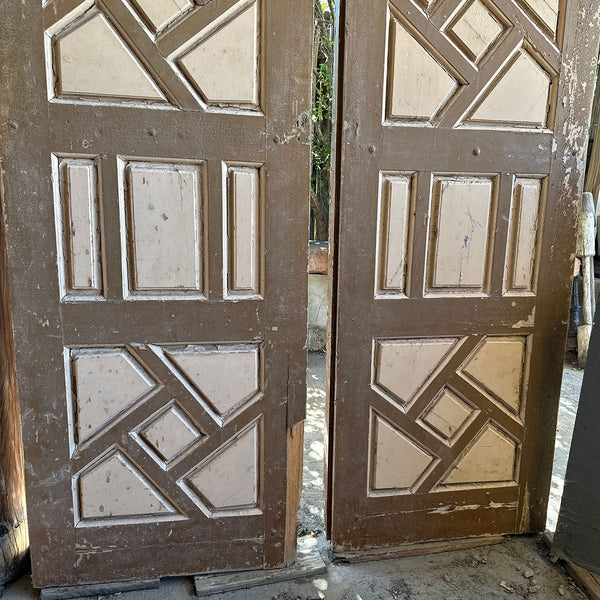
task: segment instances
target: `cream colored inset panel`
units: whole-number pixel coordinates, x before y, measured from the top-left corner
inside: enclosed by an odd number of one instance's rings
[[[498,400],[508,407],[513,413],[518,413],[521,405],[522,387],[525,356],[526,338],[519,336],[512,337],[488,337],[478,347],[463,368],[462,372],[466,374]]]
[[[389,61],[389,91],[388,114],[389,118],[428,120],[435,116],[458,87],[456,80],[452,77],[448,73],[396,19],[391,18]]]
[[[488,425],[472,446],[462,457],[446,478],[442,481],[442,485],[452,485],[501,482],[513,482],[515,478],[517,451],[517,443],[493,425]]]
[[[139,431],[141,438],[166,462],[172,461],[200,437],[200,433],[190,422],[184,413],[176,405],[172,405]]]
[[[103,289],[100,249],[99,201],[96,166],[93,160],[81,159],[62,159],[59,166],[60,174],[61,216],[64,241],[62,252],[66,276],[64,285],[66,294],[88,293],[101,294]]]
[[[185,482],[209,504],[208,508],[216,510],[218,516],[218,510],[256,508],[258,503],[259,483],[259,455],[260,449],[259,426],[256,424],[220,449],[197,470],[190,475]]]
[[[539,17],[549,28],[554,34],[557,29],[559,6],[559,0],[525,0],[525,2]]]
[[[259,390],[259,347],[248,345],[239,346],[224,346],[188,347],[181,350],[174,350],[168,351],[168,355],[194,385],[203,397],[212,405],[219,415],[225,415],[253,397]]]
[[[455,394],[447,389],[443,389],[421,420],[446,439],[451,440],[470,418],[475,410]]]
[[[83,349],[72,351],[72,359],[71,363],[73,371],[78,441],[83,442],[104,425],[153,389],[156,384],[133,358],[123,350]]]
[[[164,96],[103,15],[97,13],[81,25],[70,30],[56,41],[55,47],[56,92],[58,96],[108,98],[151,101],[165,101]]]
[[[176,18],[191,8],[195,4],[190,0],[133,0],[134,4],[138,7],[151,24],[155,30],[160,30]]]
[[[203,292],[202,244],[202,202],[201,171],[198,165],[147,163],[132,163],[126,166],[126,209],[128,224],[129,252],[129,281],[131,292],[168,294],[192,293],[199,297]]]
[[[409,490],[427,470],[435,459],[389,423],[377,415],[374,415],[374,427],[375,443],[371,445],[373,454],[371,458],[372,468],[371,486],[372,490]]]
[[[227,202],[226,212],[228,228],[226,257],[227,261],[227,288],[224,292],[226,296],[244,296],[255,297],[260,295],[260,180],[259,169],[252,167],[228,167]]]
[[[471,122],[513,124],[519,126],[545,127],[547,123],[550,86],[551,81],[549,76],[531,56],[523,49],[509,68],[485,96],[470,118]]]
[[[467,54],[469,58],[477,60],[481,57],[502,32],[504,28],[496,18],[482,2],[474,0],[462,14],[451,28],[449,34]]]
[[[382,184],[379,212],[378,243],[378,292],[406,294],[406,276],[408,257],[409,227],[411,204],[411,187],[412,179],[408,176],[384,176]]]
[[[443,364],[458,341],[454,337],[445,339],[417,339],[378,341],[375,345],[374,368],[374,388],[386,397],[390,396],[404,408],[418,393],[437,368]]]
[[[162,496],[139,471],[119,452],[115,452],[93,466],[80,476],[79,483],[80,518],[89,519],[150,515],[171,514],[175,512]]]
[[[225,104],[257,106],[259,102],[259,17],[258,2],[254,2],[251,6],[230,20],[220,28],[204,37],[201,42],[179,60],[179,64],[191,81],[209,104]]]
[[[431,243],[428,262],[429,281],[428,289],[438,292],[468,290],[482,293],[486,290],[489,273],[488,263],[491,243],[489,239],[491,214],[494,203],[494,180],[486,178],[452,177],[454,178],[437,178],[434,187],[433,213],[431,227]]]
[[[508,250],[505,289],[510,292],[529,292],[533,290],[538,227],[542,184],[541,179],[533,179],[517,178],[515,182],[511,212],[510,239]]]

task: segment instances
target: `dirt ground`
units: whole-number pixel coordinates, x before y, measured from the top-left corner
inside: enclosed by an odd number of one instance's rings
[[[308,382],[308,404],[305,439],[304,487],[299,519],[300,544],[303,551],[320,551],[328,566],[328,572],[322,576],[211,596],[213,600],[492,600],[530,599],[551,600],[557,599],[580,600],[586,598],[567,576],[561,566],[553,561],[539,536],[532,536],[507,538],[499,545],[432,555],[409,557],[348,565],[333,558],[323,534],[323,487],[325,380],[325,360],[323,354],[309,354]],[[564,376],[549,520],[551,527],[556,520],[583,372],[567,365]],[[123,593],[103,598],[118,600],[184,600],[194,596],[192,578],[174,578],[162,581],[160,589]],[[30,600],[37,597],[31,586],[29,576],[24,577],[7,588],[3,600]]]

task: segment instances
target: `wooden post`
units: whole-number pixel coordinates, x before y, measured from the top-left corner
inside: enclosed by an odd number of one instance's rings
[[[21,437],[14,360],[14,354],[6,262],[6,246],[4,220],[0,213],[0,401],[0,586],[20,575],[28,560],[29,541],[26,510],[23,462],[21,446]]]

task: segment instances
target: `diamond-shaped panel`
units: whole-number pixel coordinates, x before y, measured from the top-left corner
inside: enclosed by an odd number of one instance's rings
[[[448,440],[453,440],[475,411],[474,409],[457,395],[449,389],[444,388],[429,407],[422,418],[423,422],[437,433]]]
[[[433,373],[447,358],[458,341],[454,338],[445,338],[441,339],[414,339],[378,341],[375,345],[375,371],[374,388],[385,397],[396,401],[403,409],[410,403]]]
[[[486,51],[503,31],[504,27],[495,17],[481,1],[475,0],[468,7],[459,17],[449,29],[450,36],[472,60],[478,60]]]
[[[395,119],[422,120],[428,121],[438,113],[458,87],[458,83],[445,69],[396,19],[392,19],[389,56],[390,88],[388,107],[388,117]]]
[[[198,439],[202,435],[178,406],[173,404],[144,426],[139,432],[140,437],[166,462],[172,461]]]

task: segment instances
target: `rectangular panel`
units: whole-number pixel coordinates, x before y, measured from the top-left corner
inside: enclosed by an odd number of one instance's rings
[[[378,279],[376,293],[406,295],[409,255],[409,247],[410,219],[412,200],[412,178],[408,176],[383,175],[381,180],[379,208],[377,271]]]
[[[529,292],[533,291],[539,220],[543,183],[541,179],[521,178],[515,178],[511,211],[511,220],[505,280],[505,290],[509,292]]]
[[[80,298],[84,296],[98,297],[103,291],[102,275],[100,219],[100,204],[97,167],[94,159],[55,159],[55,182],[58,192],[56,211],[57,232],[59,233],[59,274],[62,295],[68,298]]]
[[[227,229],[224,253],[226,260],[225,280],[226,284],[225,295],[237,297],[256,297],[260,295],[261,202],[260,197],[260,170],[255,167],[234,166],[227,169],[225,209]]]
[[[162,295],[174,296],[191,295],[202,298],[203,286],[203,246],[202,171],[199,165],[140,162],[123,163],[121,199],[122,222],[124,277],[124,295],[135,297]]]
[[[490,255],[493,245],[492,234],[495,222],[495,189],[494,179],[488,178],[460,177],[437,177],[434,183],[428,266],[428,291],[449,292],[486,293],[489,281]]]

